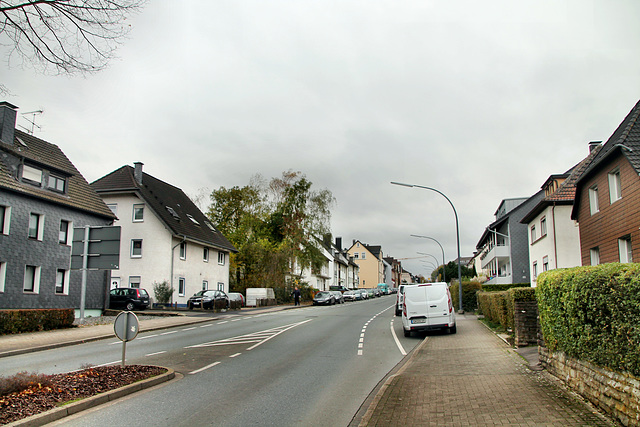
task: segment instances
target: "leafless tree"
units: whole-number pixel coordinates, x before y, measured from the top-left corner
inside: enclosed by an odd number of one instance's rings
[[[9,48],[7,59],[9,65],[16,55],[21,59],[22,63],[29,63],[36,69],[45,73],[53,69],[57,73],[71,74],[96,72],[105,68],[114,56],[117,47],[129,32],[130,26],[127,20],[131,14],[140,10],[146,0],[0,0],[0,44]]]

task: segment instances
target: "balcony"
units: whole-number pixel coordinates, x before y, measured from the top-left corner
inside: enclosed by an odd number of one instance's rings
[[[498,275],[494,276],[490,276],[486,283],[485,284],[491,285],[500,284],[510,284],[512,283],[512,279],[510,275]]]
[[[510,259],[510,249],[509,245],[505,244],[502,245],[498,244],[491,247],[481,259],[481,268],[485,269],[488,265],[497,260],[499,261],[501,260]]]

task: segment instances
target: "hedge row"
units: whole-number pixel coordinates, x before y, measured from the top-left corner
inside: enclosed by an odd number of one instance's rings
[[[514,284],[482,284],[482,291],[489,292],[494,292],[505,291],[512,288],[518,288],[529,287],[532,285],[529,283],[518,283]]]
[[[489,292],[485,291],[479,292],[477,298],[480,311],[487,319],[495,323],[499,323],[503,328],[508,329],[513,328],[514,324],[515,301],[536,301],[535,288],[525,287],[519,288],[513,288],[503,291],[497,291]]]
[[[28,332],[66,328],[72,327],[75,318],[74,309],[22,309],[18,310],[0,310],[0,335]]]
[[[640,264],[624,264],[612,263],[591,267],[579,267],[545,272],[538,277],[536,292],[538,302],[541,327],[548,350],[563,352],[572,357],[620,372],[627,372],[640,377]]]
[[[478,282],[472,281],[464,282],[463,280],[462,285],[462,303],[464,311],[473,312],[478,308],[476,294],[483,286]],[[449,287],[454,307],[458,312],[459,308],[459,286],[457,282],[452,283]]]

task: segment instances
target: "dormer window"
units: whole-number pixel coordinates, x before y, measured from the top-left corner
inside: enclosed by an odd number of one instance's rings
[[[28,165],[23,165],[22,172],[22,181],[34,185],[41,186],[42,182],[43,172],[42,170]]]
[[[48,179],[48,188],[55,191],[59,192],[64,193],[66,189],[66,182],[65,178],[51,174]]]

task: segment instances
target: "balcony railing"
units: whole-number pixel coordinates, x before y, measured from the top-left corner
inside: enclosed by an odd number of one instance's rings
[[[481,266],[483,269],[493,261],[496,259],[510,258],[510,247],[506,243],[502,245],[496,245],[492,246],[481,260]]]

